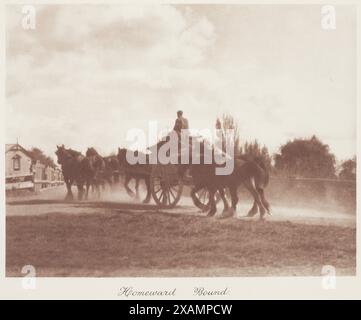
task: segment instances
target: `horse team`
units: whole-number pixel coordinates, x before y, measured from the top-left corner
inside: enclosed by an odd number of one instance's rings
[[[80,152],[70,148],[68,149],[62,145],[57,147],[56,153],[58,165],[61,165],[64,181],[67,189],[66,200],[73,200],[72,186],[75,184],[78,189],[78,200],[88,199],[90,187],[95,192],[97,197],[99,197],[102,189],[108,183],[111,187],[114,183],[118,183],[120,179],[120,171],[123,167],[120,163],[118,159],[121,159],[122,164],[126,163],[125,154],[123,155],[120,151],[118,155],[103,157],[92,147],[87,149],[85,156]],[[125,171],[125,186],[128,193],[133,197],[134,193],[129,187],[129,183],[132,178],[136,178],[136,197],[139,197],[139,185],[140,179],[144,178],[148,175],[134,172],[136,173],[131,174],[127,171]],[[150,202],[150,193],[145,202]]]
[[[57,160],[62,169],[64,180],[67,189],[66,200],[72,200],[73,196],[71,188],[74,183],[78,189],[78,200],[88,199],[90,188],[99,198],[102,188],[107,184],[111,185],[120,181],[120,171],[124,176],[124,186],[128,194],[139,199],[139,184],[141,180],[145,182],[147,193],[143,203],[149,203],[151,199],[151,183],[150,179],[152,167],[149,163],[143,164],[129,164],[126,159],[127,149],[118,149],[118,155],[103,157],[93,148],[87,148],[85,156],[79,152],[60,145],[56,149]],[[264,190],[268,183],[269,177],[268,170],[261,159],[247,159],[240,157],[234,159],[234,171],[229,175],[215,175],[215,169],[218,165],[214,162],[210,164],[203,164],[202,159],[205,153],[201,153],[200,160],[197,164],[182,164],[176,165],[180,177],[184,177],[186,173],[191,176],[193,186],[191,192],[191,196],[195,205],[199,200],[196,195],[200,189],[207,189],[209,196],[208,216],[214,216],[217,210],[216,194],[218,191],[224,205],[223,217],[229,217],[235,213],[238,200],[238,189],[241,184],[249,191],[255,201],[247,216],[253,216],[259,212],[261,220],[266,213],[270,213],[270,207],[265,197]],[[135,192],[129,188],[129,182],[135,178]],[[231,201],[230,207],[224,190],[229,190]]]

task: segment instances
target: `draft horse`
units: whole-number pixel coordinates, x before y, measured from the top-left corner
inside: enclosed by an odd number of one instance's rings
[[[191,192],[192,197],[194,196],[195,192],[201,188],[205,188],[208,190],[210,199],[210,208],[207,216],[214,216],[217,210],[215,198],[216,190],[224,190],[228,188],[230,192],[232,207],[229,211],[229,216],[234,214],[239,199],[237,193],[238,187],[243,184],[250,193],[254,199],[254,204],[248,215],[252,216],[257,213],[259,208],[260,218],[263,219],[266,212],[270,214],[270,206],[267,200],[266,201],[264,190],[268,183],[268,172],[265,166],[258,163],[252,160],[246,160],[239,158],[230,159],[230,161],[234,161],[234,169],[230,175],[216,175],[216,168],[222,165],[215,163],[214,156],[214,148],[212,151],[213,156],[210,164],[205,164],[204,159],[204,151],[200,155],[200,164],[191,164],[191,175],[195,186]],[[222,196],[223,201],[225,205],[226,212],[228,208],[226,204],[227,200]],[[203,142],[203,148],[208,147]]]
[[[58,164],[61,165],[64,181],[66,185],[67,191],[66,195],[65,200],[73,200],[73,196],[71,188],[74,183],[76,183],[78,190],[78,200],[82,200],[84,193],[84,189],[83,187],[86,180],[86,170],[87,164],[86,157],[79,152],[71,149],[66,149],[63,144],[62,146],[57,146],[57,150],[55,152],[57,159]]]
[[[151,199],[151,191],[150,182],[151,166],[149,163],[149,157],[146,155],[144,155],[146,162],[145,164],[130,164],[127,160],[126,156],[128,151],[127,149],[123,148],[122,149],[118,148],[118,154],[117,154],[119,165],[121,169],[124,173],[124,186],[127,192],[131,196],[135,196],[136,199],[139,199],[139,184],[141,180],[144,180],[147,190],[146,198],[143,201],[143,203],[149,203]],[[129,182],[133,179],[135,179],[135,192],[132,191],[129,186]]]

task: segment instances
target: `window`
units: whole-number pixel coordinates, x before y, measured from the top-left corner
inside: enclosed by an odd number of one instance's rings
[[[15,171],[19,171],[20,169],[20,159],[21,157],[17,155],[13,157],[13,170]]]

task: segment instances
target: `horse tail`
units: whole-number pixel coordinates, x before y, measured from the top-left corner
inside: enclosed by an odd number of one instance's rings
[[[272,214],[270,212],[270,205],[268,201],[266,200],[265,195],[264,188],[268,185],[269,181],[269,172],[267,168],[262,159],[258,159],[258,161],[254,161],[255,172],[254,177],[255,187],[260,197],[260,199],[264,207],[267,211],[268,214]]]
[[[269,183],[269,170],[266,165],[264,159],[261,157],[256,157],[255,156],[254,161],[257,165],[263,169],[264,173],[264,187],[268,187],[267,186]]]
[[[256,187],[256,189],[259,194],[263,205],[267,211],[267,213],[271,215],[270,210],[270,205],[268,201],[266,200],[264,192],[264,188],[258,187]]]

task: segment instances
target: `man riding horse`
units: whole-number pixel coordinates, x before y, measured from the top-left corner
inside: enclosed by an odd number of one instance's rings
[[[175,122],[175,124],[173,130],[177,132],[180,136],[180,134],[182,131],[183,130],[189,130],[189,125],[188,120],[184,117],[183,116],[183,111],[179,110],[178,112],[177,110],[177,118]]]
[[[253,160],[245,160],[238,157],[233,154],[229,155],[223,149],[224,143],[221,148],[211,144],[205,140],[198,137],[190,137],[188,132],[189,128],[189,124],[187,119],[183,117],[183,112],[178,110],[177,117],[173,130],[167,136],[162,139],[154,146],[147,148],[152,154],[156,154],[158,159],[160,153],[171,160],[170,147],[169,143],[175,133],[178,138],[178,152],[175,156],[180,160],[183,152],[187,152],[190,157],[190,161],[185,164],[181,161],[176,163],[179,178],[183,179],[188,172],[193,182],[193,187],[191,193],[194,202],[197,206],[197,198],[196,194],[199,190],[204,189],[208,190],[210,202],[208,215],[213,216],[216,212],[215,193],[218,191],[224,203],[224,212],[223,217],[232,216],[235,212],[238,201],[237,190],[242,183],[254,198],[254,204],[248,215],[252,216],[259,211],[261,219],[266,212],[270,211],[269,204],[265,198],[264,193],[264,189],[268,183],[268,172],[262,163],[258,163]],[[144,157],[148,160],[143,164],[131,164],[127,163],[126,155],[129,150],[125,149],[118,149],[118,161],[123,167],[127,177],[125,182],[126,188],[129,192],[127,184],[131,178],[146,180],[147,192],[147,196],[144,202],[150,202],[150,197],[151,185],[150,178],[153,168],[149,161],[149,154]],[[222,153],[227,159],[232,161],[234,168],[230,174],[217,174],[217,169],[223,168],[223,164],[219,164],[215,157],[217,153]],[[200,148],[194,155],[199,161],[193,161],[193,153],[194,142],[200,143]],[[225,189],[229,189],[233,207],[229,207],[225,194]],[[190,142],[183,145],[185,133]],[[217,121],[217,129],[221,129],[220,121]],[[209,163],[209,155],[211,155],[211,162]],[[223,141],[223,134],[219,138]],[[166,144],[165,148],[161,148]]]

